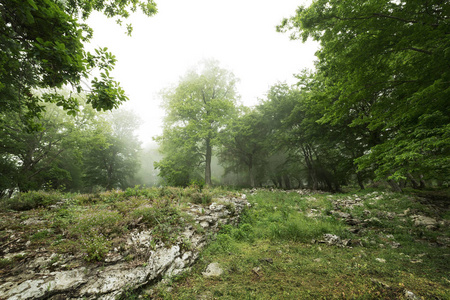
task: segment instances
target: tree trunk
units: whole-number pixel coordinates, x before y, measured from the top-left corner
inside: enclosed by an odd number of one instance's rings
[[[248,169],[249,175],[250,185],[252,188],[255,187],[255,181],[253,171],[253,157],[250,157],[249,162]]]
[[[426,187],[426,184],[424,180],[423,179],[423,175],[420,175],[420,183],[419,188],[420,188],[422,189]]]
[[[284,182],[285,184],[285,188],[288,190],[292,189],[291,188],[291,182],[289,176],[285,174],[286,175],[283,175]]]
[[[393,180],[389,180],[387,181],[395,193],[396,192],[402,192],[402,190],[398,184]]]
[[[210,138],[207,138],[206,141],[206,146],[205,165],[205,183],[207,186],[211,186],[212,185],[211,178],[211,166],[212,150]]]
[[[418,189],[420,185],[420,183],[414,178],[412,174],[408,173],[407,176],[408,178],[411,182],[414,189]]]
[[[365,188],[364,186],[362,177],[360,173],[356,173],[358,184],[359,185],[361,190],[364,190]]]

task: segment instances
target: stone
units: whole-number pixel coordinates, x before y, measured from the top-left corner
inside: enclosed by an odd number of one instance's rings
[[[215,262],[208,265],[205,272],[201,272],[204,277],[217,277],[223,274],[223,271],[218,263]]]
[[[410,300],[421,300],[421,298],[416,295],[412,292],[408,290],[405,289],[404,292],[405,299]]]
[[[437,221],[433,218],[421,215],[412,215],[411,218],[413,219],[415,227],[416,226],[427,226],[425,227],[431,226],[433,227],[437,225]]]

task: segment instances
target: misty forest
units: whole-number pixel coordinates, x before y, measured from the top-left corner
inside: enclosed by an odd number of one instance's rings
[[[203,59],[160,93],[165,113],[162,134],[153,138],[154,143],[142,145],[136,133],[141,123],[137,114],[120,106],[131,98],[114,78],[115,55],[103,46],[89,52],[85,47],[95,33],[86,23],[94,11],[115,19],[132,38],[132,27],[124,22],[137,9],[149,17],[159,13],[153,0],[25,0],[0,0],[0,272],[0,299],[52,299],[67,292],[74,299],[95,299],[108,293],[88,290],[87,276],[72,281],[85,283],[85,289],[45,281],[45,288],[18,288],[34,277],[15,278],[32,264],[31,250],[48,259],[49,274],[112,266],[111,257],[119,255],[115,262],[149,269],[152,253],[178,244],[182,250],[205,247],[192,270],[167,285],[145,290],[152,276],[131,286],[120,286],[101,299],[135,299],[144,297],[159,299],[189,299],[200,294],[204,299],[449,299],[450,214],[449,209],[450,157],[450,2],[442,0],[313,0],[311,4],[300,6],[273,28],[295,44],[312,40],[319,43],[314,69],[297,73],[295,85],[276,81],[254,107],[243,106],[238,86],[239,78],[214,58]],[[198,219],[198,215],[215,209],[216,199],[238,199],[247,203],[241,211],[237,202],[220,203],[229,214],[241,214],[234,226]],[[149,251],[142,254],[122,237],[149,229],[152,235]],[[195,234],[204,235],[207,243],[197,246],[181,238],[184,226],[196,228]],[[213,261],[218,261],[226,275],[204,277]],[[174,274],[172,267],[164,267],[160,278]],[[186,215],[197,206],[202,207],[194,218]]]

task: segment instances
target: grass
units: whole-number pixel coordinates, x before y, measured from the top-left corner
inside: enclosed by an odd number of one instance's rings
[[[215,239],[203,252],[191,271],[166,279],[165,283],[140,292],[127,289],[122,299],[289,299],[404,299],[405,289],[424,299],[450,299],[450,269],[449,265],[450,217],[448,205],[439,207],[417,198],[412,194],[397,194],[373,190],[342,194],[317,193],[303,195],[293,192],[260,190],[253,194],[246,193],[252,208],[245,211],[238,227],[224,225]],[[29,241],[28,250],[46,248],[58,254],[50,264],[56,263],[66,253],[83,254],[85,264],[102,263],[112,249],[119,249],[127,261],[142,259],[130,252],[123,237],[127,233],[137,228],[152,230],[155,240],[170,244],[176,240],[181,229],[193,220],[184,213],[188,202],[208,205],[215,196],[237,193],[221,189],[208,190],[193,186],[185,189],[167,187],[159,189],[132,188],[125,191],[112,191],[94,194],[64,194],[37,192],[20,196],[19,204],[11,200],[0,202],[0,241],[3,245],[12,242],[23,250],[25,242]],[[0,275],[27,258],[26,254],[0,259]],[[211,262],[218,262],[224,272],[220,277],[205,278],[202,274]],[[423,215],[440,221],[433,227],[415,226],[412,215]],[[339,237],[341,241],[350,241],[351,248],[324,242],[324,234],[331,234]]]
[[[404,299],[405,289],[424,299],[450,299],[449,262],[450,252],[448,247],[436,247],[437,237],[450,237],[448,226],[442,226],[432,229],[414,226],[409,216],[404,216],[405,210],[433,217],[444,222],[448,219],[448,211],[437,212],[406,195],[376,192],[338,195],[318,194],[303,196],[293,193],[262,191],[247,197],[254,207],[245,213],[238,228],[225,226],[204,252],[196,265],[191,271],[171,280],[166,284],[142,293],[142,298],[169,299]],[[352,218],[364,219],[377,218],[368,223],[356,234],[350,233],[348,224],[332,214],[340,206],[339,211],[351,214]],[[312,241],[322,240],[324,233],[334,234],[343,239],[359,240],[362,246],[342,247]],[[205,278],[202,273],[210,262],[218,262],[225,272],[221,277]],[[346,206],[341,203],[354,201],[357,205]]]
[[[124,191],[116,190],[92,194],[64,194],[57,192],[36,191],[20,194],[10,199],[0,199],[0,242],[6,243],[10,242],[20,248],[25,248],[24,242],[29,241],[26,247],[29,250],[47,248],[59,254],[82,254],[86,262],[103,262],[110,251],[119,249],[129,253],[124,235],[134,228],[152,230],[153,245],[162,242],[168,245],[173,244],[177,239],[180,233],[187,224],[195,225],[192,217],[184,212],[188,202],[209,205],[213,197],[232,192],[219,189],[211,190],[192,186],[184,189],[168,187],[160,188],[130,188]],[[3,259],[0,264],[0,271],[8,271],[14,265]],[[9,232],[17,232],[12,241]]]

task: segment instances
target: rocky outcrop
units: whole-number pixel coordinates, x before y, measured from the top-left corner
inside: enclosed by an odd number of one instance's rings
[[[127,244],[135,251],[133,257],[138,257],[142,259],[130,259],[116,251],[111,251],[102,264],[88,264],[84,263],[81,256],[61,256],[55,261],[56,254],[43,252],[27,259],[19,271],[14,271],[0,278],[0,299],[18,300],[23,299],[114,299],[127,289],[132,289],[159,281],[162,277],[178,274],[193,264],[202,248],[206,245],[209,236],[217,231],[220,224],[236,224],[243,209],[249,205],[244,198],[220,198],[207,207],[191,204],[188,211],[203,229],[199,231],[191,225],[186,227],[175,243],[168,246],[162,243],[153,245],[151,231],[140,231],[136,228],[127,235]]]

